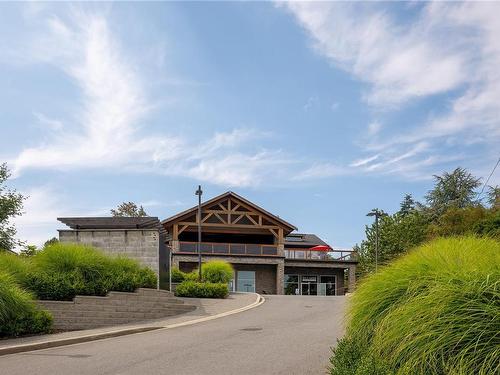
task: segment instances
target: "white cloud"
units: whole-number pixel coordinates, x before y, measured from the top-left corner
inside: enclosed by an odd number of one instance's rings
[[[348,169],[342,166],[327,162],[321,163],[315,163],[311,166],[306,168],[292,177],[292,180],[298,181],[307,180],[311,180],[329,178],[349,174],[350,172]]]
[[[146,132],[147,119],[156,107],[154,103],[165,99],[159,98],[154,101],[148,96],[147,87],[137,63],[126,50],[112,31],[105,13],[85,12],[78,8],[73,8],[68,14],[51,15],[42,22],[42,26],[31,38],[22,38],[25,45],[12,47],[11,56],[17,56],[12,62],[49,64],[60,70],[70,78],[82,95],[80,108],[74,116],[72,124],[35,147],[27,147],[9,161],[15,177],[29,169],[44,169],[67,170],[97,168],[155,173],[193,178],[231,186],[258,185],[268,173],[269,168],[283,163],[284,155],[280,155],[279,160],[273,159],[273,152],[251,146],[253,141],[266,137],[268,133],[247,128],[239,128],[226,132],[219,132],[200,143],[181,135],[152,134]],[[39,122],[58,130],[62,128],[62,123],[35,111]],[[30,25],[43,16],[43,10],[29,11]],[[170,124],[173,131],[176,124]]]
[[[463,146],[468,146],[473,143],[483,145],[482,150],[459,155],[459,159],[471,160],[481,157],[485,162],[491,158],[483,157],[490,152],[497,153],[500,140],[500,47],[500,24],[497,16],[500,11],[500,4],[471,2],[449,3],[426,3],[414,7],[414,16],[402,18],[391,12],[391,5],[378,3],[312,2],[290,2],[282,5],[292,14],[311,37],[315,50],[334,64],[367,84],[368,91],[364,95],[365,102],[379,114],[405,109],[404,104],[443,94],[447,96],[448,101],[441,99],[442,106],[433,106],[433,112],[418,122],[406,121],[398,126],[385,126],[383,130],[376,121],[368,125],[368,138],[365,133],[361,138],[365,140],[362,149],[380,154],[380,160],[362,169],[366,171],[392,172],[405,175],[403,167],[418,174],[430,171],[444,164],[450,157],[439,157],[445,153],[462,153]],[[413,145],[426,143],[426,147],[407,155],[407,150]]]

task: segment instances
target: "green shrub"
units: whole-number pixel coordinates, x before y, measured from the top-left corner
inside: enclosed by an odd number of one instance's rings
[[[141,266],[137,261],[123,257],[113,257],[107,256],[98,250],[86,245],[63,243],[54,243],[32,257],[33,266],[31,271],[29,272],[23,285],[28,289],[34,292],[39,299],[62,300],[71,300],[76,294],[105,296],[110,290],[132,292],[139,287],[156,288],[156,275],[151,269]]]
[[[361,282],[351,300],[347,335],[361,351],[359,359],[352,369],[376,367],[383,362],[382,367],[395,374],[491,374],[500,372],[500,265],[500,242],[491,239],[468,237],[460,237],[435,240],[420,247]],[[341,347],[332,359],[332,363],[342,362],[343,350]],[[342,372],[335,372],[333,366],[331,374],[345,374]]]
[[[211,298],[225,298],[228,296],[229,292],[227,284],[221,283],[214,283],[189,281],[185,281],[178,285],[175,292],[176,296],[183,297]]]
[[[174,283],[180,283],[185,280],[185,273],[181,271],[176,267],[172,267],[171,272],[171,281]]]
[[[202,264],[201,271],[202,269],[202,277],[203,281],[214,283],[229,283],[233,277],[234,272],[232,266],[228,262],[220,260],[213,260],[206,263]]]
[[[25,257],[21,257],[7,252],[0,251],[0,272],[4,272],[11,275],[18,283],[22,284],[25,280],[29,271],[31,264],[29,259]]]
[[[52,324],[52,317],[48,312],[38,309],[33,302],[31,294],[21,289],[16,283],[14,277],[4,272],[0,272],[0,337],[9,336],[17,336],[23,334],[45,333],[49,331]]]

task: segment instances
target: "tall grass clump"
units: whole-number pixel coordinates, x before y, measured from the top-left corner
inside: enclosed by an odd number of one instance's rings
[[[9,336],[17,336],[23,334],[45,333],[50,330],[52,322],[52,317],[48,312],[38,309],[32,300],[32,295],[28,292],[20,288],[13,276],[4,272],[0,271],[0,337]]]
[[[35,293],[39,299],[60,300],[71,300],[76,294],[105,296],[110,290],[131,292],[140,287],[156,287],[156,274],[148,268],[140,266],[138,262],[127,258],[107,256],[99,250],[87,245],[67,243],[54,243],[32,257],[32,268],[27,277],[25,287]]]
[[[202,276],[202,280],[207,282],[216,283],[229,283],[233,276],[234,271],[230,263],[220,260],[213,260],[202,264],[201,270]]]
[[[30,259],[26,257],[22,257],[6,252],[0,252],[0,271],[10,275],[15,279],[17,283],[22,284],[25,282],[26,278],[31,266]]]
[[[482,375],[500,373],[500,242],[492,239],[469,237],[459,237],[435,240],[418,248],[361,282],[350,302],[346,337],[338,345],[331,360],[331,374],[364,374],[475,374]]]

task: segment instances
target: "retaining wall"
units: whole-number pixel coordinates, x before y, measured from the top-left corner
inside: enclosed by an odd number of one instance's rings
[[[141,288],[134,293],[118,292],[110,292],[106,297],[90,296],[77,296],[71,301],[55,301],[41,300],[36,303],[42,307],[51,312],[54,318],[53,328],[57,330],[74,330],[89,329],[107,326],[131,323],[147,320],[163,318],[180,314],[195,310],[196,306],[185,304],[182,300],[175,297],[169,291]]]

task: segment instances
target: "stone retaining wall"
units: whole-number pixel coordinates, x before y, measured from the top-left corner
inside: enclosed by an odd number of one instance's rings
[[[54,318],[53,328],[57,330],[74,330],[89,329],[107,326],[138,322],[146,320],[163,318],[180,314],[195,310],[195,306],[185,304],[182,300],[175,297],[169,291],[141,288],[134,293],[118,292],[110,292],[106,297],[90,296],[76,296],[73,301],[50,301],[44,300],[37,301],[39,306],[51,312]]]

